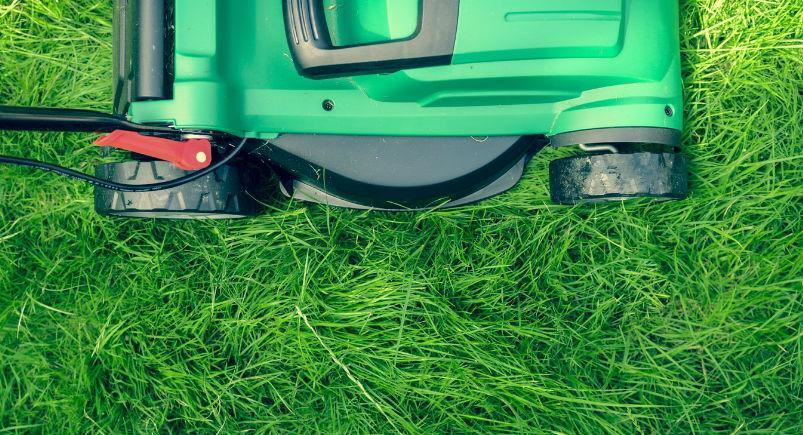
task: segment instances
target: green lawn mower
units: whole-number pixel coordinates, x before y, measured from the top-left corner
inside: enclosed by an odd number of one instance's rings
[[[115,100],[113,114],[76,110],[0,106],[0,129],[104,133],[97,145],[131,151],[131,161],[99,166],[94,176],[19,157],[0,157],[0,163],[31,166],[94,183],[96,210],[102,214],[131,217],[194,218],[231,218],[258,215],[264,208],[265,187],[276,183],[284,194],[299,200],[360,209],[403,210],[461,206],[504,192],[517,184],[531,158],[545,147],[579,147],[584,153],[550,163],[550,182],[552,201],[563,204],[622,200],[630,198],[683,199],[687,194],[688,170],[681,151],[682,95],[677,1],[664,0],[116,0],[114,6]]]

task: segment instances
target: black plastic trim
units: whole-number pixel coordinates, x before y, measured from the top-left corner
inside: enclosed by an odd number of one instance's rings
[[[133,47],[133,41],[131,29],[133,25],[133,17],[128,13],[129,7],[129,0],[114,0],[113,21],[113,61],[114,95],[113,112],[118,115],[125,115],[132,100],[133,77],[130,58]]]
[[[583,130],[555,135],[550,138],[550,144],[554,147],[574,146],[576,145],[626,143],[642,143],[680,147],[682,143],[682,133],[678,130],[666,128],[640,127],[626,127],[624,128],[610,128]]]
[[[400,137],[305,135],[283,135],[263,147],[265,157],[289,180],[296,180],[346,201],[374,208],[390,209],[431,207],[447,200],[456,200],[474,194],[498,180],[523,158],[541,149],[547,141],[541,136],[475,138],[465,137]],[[286,183],[287,191],[292,190],[292,183]]]
[[[114,40],[114,67],[115,87],[114,112],[119,115],[125,114],[131,101],[165,100],[173,98],[175,37],[174,32],[174,0],[114,0],[114,22],[113,26]]]
[[[295,180],[290,183],[283,183],[280,190],[287,196],[298,200],[322,204],[330,206],[353,209],[381,211],[392,211],[396,212],[407,211],[427,210],[436,207],[440,209],[445,209],[463,206],[481,201],[503,193],[514,187],[523,176],[525,168],[532,156],[528,155],[523,157],[505,173],[487,186],[464,197],[444,203],[433,203],[424,208],[385,207],[381,208],[344,200],[305,183]],[[292,186],[289,189],[285,184]]]
[[[417,32],[408,39],[371,44],[337,47],[333,45],[327,24],[322,0],[284,0],[284,15],[288,43],[298,70],[305,77],[320,78],[389,72],[405,69],[444,65],[450,65],[453,56],[457,33],[460,0],[420,0],[420,12]]]
[[[169,0],[137,0],[137,21],[135,27],[136,37],[135,41],[136,49],[136,55],[134,83],[134,96],[136,100],[162,100],[172,98],[171,74],[168,70],[168,56],[173,56],[170,52],[170,44],[167,40],[169,24],[167,23]]]

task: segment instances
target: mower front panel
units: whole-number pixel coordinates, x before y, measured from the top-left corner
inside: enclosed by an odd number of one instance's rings
[[[622,127],[682,128],[682,105],[678,32],[678,3],[652,0],[570,0],[555,2],[461,0],[457,36],[452,65],[398,71],[394,73],[323,79],[305,78],[298,73],[288,46],[281,1],[249,0],[175,0],[175,76],[172,100],[132,102],[128,115],[139,123],[170,122],[179,128],[220,131],[240,136],[271,138],[283,133],[394,136],[503,136],[538,134],[553,135],[581,130]],[[336,1],[337,14],[327,16],[331,28],[340,34],[342,43],[364,43],[408,37],[415,4],[405,0],[394,7],[402,12],[388,15],[386,2]],[[383,14],[357,14],[380,3]]]

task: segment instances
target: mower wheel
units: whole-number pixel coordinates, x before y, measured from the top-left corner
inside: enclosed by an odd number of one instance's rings
[[[123,217],[177,219],[234,219],[258,215],[265,208],[250,192],[248,180],[243,177],[244,173],[238,166],[224,166],[215,172],[190,183],[172,189],[150,192],[119,192],[97,187],[95,189],[95,209],[99,214]],[[138,185],[157,183],[177,179],[190,173],[163,161],[129,161],[98,166],[96,173],[99,178],[119,183]]]
[[[684,199],[688,194],[688,171],[686,158],[681,153],[663,153],[642,152],[626,154],[601,154],[571,157],[553,161],[550,165],[550,185],[552,201],[561,204],[570,204],[618,201],[635,198],[654,198],[660,200],[675,200]]]

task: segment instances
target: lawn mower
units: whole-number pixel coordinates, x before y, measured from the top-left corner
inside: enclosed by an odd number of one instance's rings
[[[95,208],[100,214],[130,217],[189,218],[233,218],[257,215],[264,209],[265,185],[275,185],[287,196],[300,200],[356,209],[407,210],[462,206],[505,192],[517,184],[534,155],[546,147],[577,147],[577,154],[551,162],[549,179],[552,201],[563,205],[634,198],[681,199],[687,195],[688,171],[681,144],[683,110],[677,1],[665,0],[118,0],[114,1],[114,105],[112,113],[65,109],[0,107],[0,129],[101,133],[97,145],[130,151],[131,161],[100,165],[93,176],[22,157],[0,157],[0,162],[34,167],[85,180],[95,185]]]

